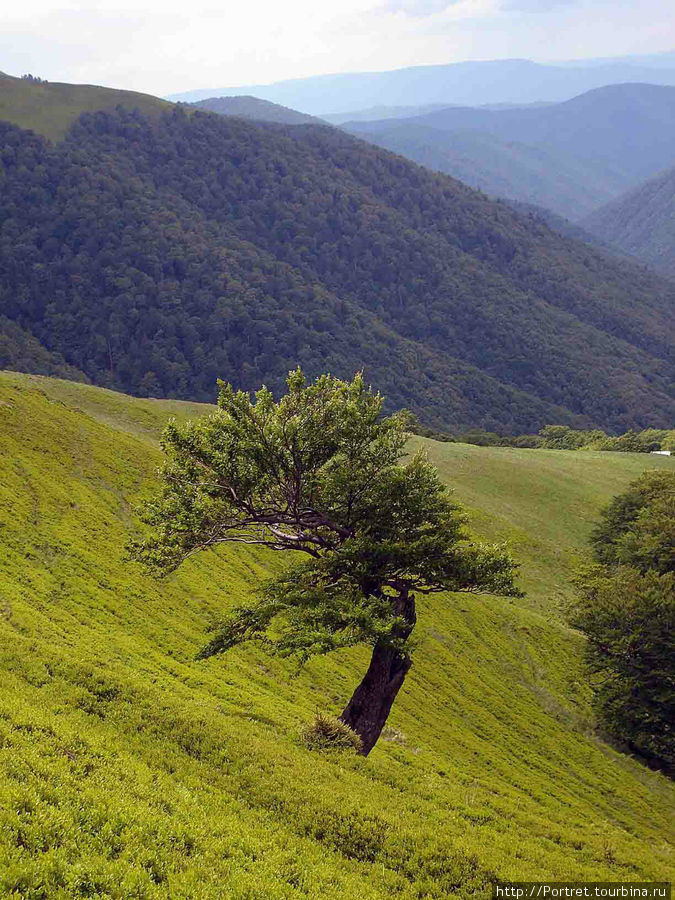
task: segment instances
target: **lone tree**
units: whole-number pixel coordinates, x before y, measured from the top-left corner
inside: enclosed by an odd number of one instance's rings
[[[572,623],[587,634],[587,662],[596,680],[596,702],[600,720],[606,729],[639,753],[671,769],[675,769],[675,474],[671,470],[646,473],[609,504],[591,535],[594,563],[577,577],[578,595],[570,610]]]
[[[411,664],[409,640],[416,623],[415,594],[457,590],[518,595],[513,580],[515,565],[503,548],[470,543],[464,530],[464,519],[432,466],[421,453],[401,465],[408,433],[405,412],[382,418],[383,398],[365,385],[361,374],[348,383],[325,374],[309,385],[299,369],[288,376],[288,393],[277,402],[265,386],[252,397],[221,383],[217,411],[185,425],[169,423],[162,441],[168,459],[162,471],[163,492],[144,507],[143,520],[153,528],[150,537],[133,545],[132,556],[162,571],[173,570],[192,554],[234,541],[277,549],[302,558],[263,586],[256,603],[232,611],[200,654],[202,659],[254,639],[277,653],[305,658],[362,643],[373,647],[369,669],[340,717],[361,737],[364,756],[374,747]]]

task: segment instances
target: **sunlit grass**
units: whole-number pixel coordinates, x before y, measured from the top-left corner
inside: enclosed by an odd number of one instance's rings
[[[150,488],[159,456],[157,437],[168,415],[194,415],[199,405],[133,399],[91,387],[26,376],[1,375],[0,391],[0,896],[15,898],[129,897],[166,898],[439,898],[487,894],[495,878],[631,880],[672,879],[673,784],[605,745],[593,733],[588,687],[580,665],[581,637],[565,627],[556,607],[569,593],[569,571],[599,507],[647,467],[672,466],[672,459],[626,454],[510,450],[425,442],[429,453],[470,511],[472,528],[489,539],[509,539],[523,566],[524,602],[463,595],[425,598],[420,605],[415,664],[394,708],[386,736],[368,758],[306,750],[300,732],[317,710],[335,714],[345,703],[367,664],[365,649],[313,661],[302,671],[255,648],[240,648],[223,657],[195,663],[209,622],[224,608],[243,600],[279,559],[243,551],[198,557],[164,582],[154,581],[124,559],[124,545],[135,524],[133,507]]]

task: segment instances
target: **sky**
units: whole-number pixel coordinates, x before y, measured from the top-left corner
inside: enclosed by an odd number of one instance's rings
[[[652,53],[675,49],[675,22],[672,0],[416,0],[340,0],[326,4],[323,0],[220,0],[134,0],[25,0],[0,4],[0,70],[12,75],[29,73],[54,81],[92,83],[162,95],[198,88],[231,87],[327,73],[388,70],[406,66],[518,57],[542,61]]]

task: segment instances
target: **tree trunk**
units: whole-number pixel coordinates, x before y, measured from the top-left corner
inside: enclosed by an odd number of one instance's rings
[[[412,664],[410,656],[405,650],[394,648],[386,644],[375,644],[370,664],[365,676],[339,718],[354,730],[362,739],[362,755],[367,756],[377,741],[385,724],[394,701]],[[416,620],[414,597],[406,586],[402,586],[395,605],[397,614],[405,620],[406,624],[401,630],[399,636],[405,640],[413,630]]]
[[[362,754],[366,757],[377,741],[386,722],[392,705],[412,663],[410,655],[387,646],[375,645],[368,671],[339,718],[348,725],[362,738]]]

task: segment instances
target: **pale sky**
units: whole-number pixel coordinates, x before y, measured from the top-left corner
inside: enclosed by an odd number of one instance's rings
[[[52,81],[93,83],[162,95],[198,88],[225,87],[329,73],[386,70],[412,65],[436,64],[469,60],[521,57],[542,61],[658,52],[675,49],[675,20],[673,0],[414,0],[339,0],[333,4],[315,0],[241,0],[217,4],[216,0],[140,0],[136,3],[120,0],[19,0],[0,7],[0,70],[16,76],[29,72]]]

